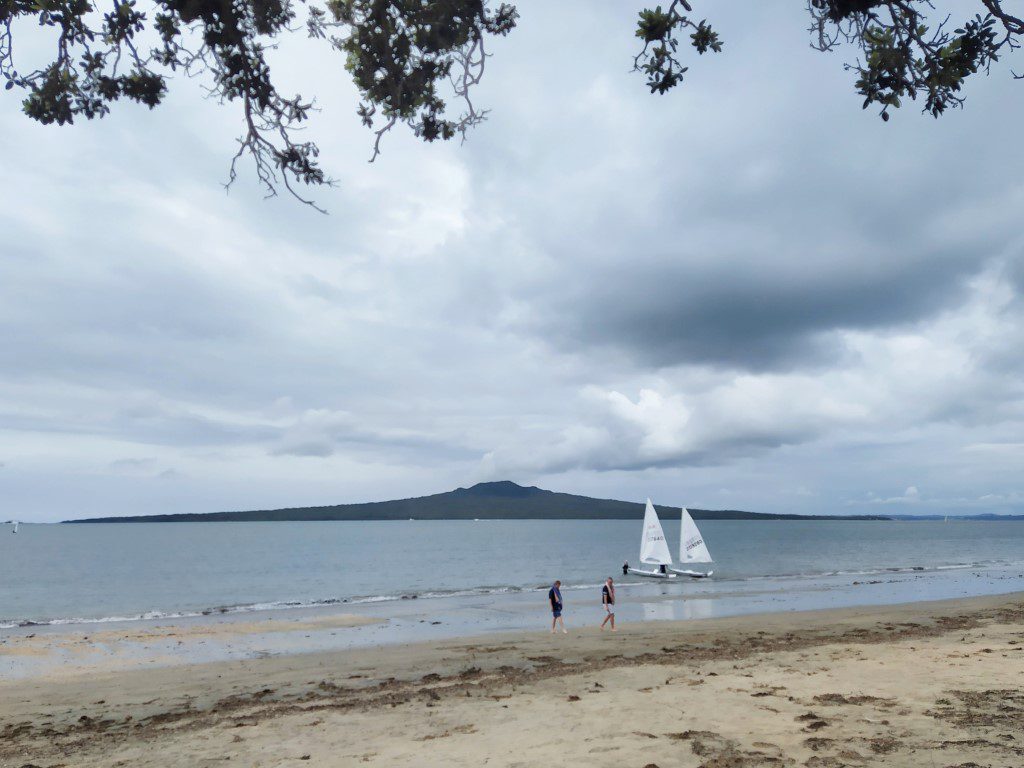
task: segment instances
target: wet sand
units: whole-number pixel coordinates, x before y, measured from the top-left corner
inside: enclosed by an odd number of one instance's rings
[[[244,614],[231,618],[183,618],[173,622],[167,620],[20,628],[0,632],[0,681],[18,679],[65,681],[78,676],[92,676],[99,672],[123,672],[135,669],[152,669],[157,666],[191,666],[199,662],[238,658],[255,658],[301,652],[312,644],[307,639],[343,636],[353,630],[384,624],[388,620],[373,616],[334,613],[329,615],[281,616],[254,618]]]
[[[405,765],[506,766],[560,765],[721,768],[753,766],[1006,766],[1024,766],[1024,594],[891,606],[626,625],[614,634],[590,626],[554,636],[546,632],[491,634],[487,637],[140,670],[106,667],[87,673],[0,682],[0,766],[168,766]]]

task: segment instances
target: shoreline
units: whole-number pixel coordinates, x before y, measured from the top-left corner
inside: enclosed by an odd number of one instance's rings
[[[373,741],[358,729],[377,719],[387,727],[367,750],[383,760],[384,751],[429,734],[439,718],[452,725],[434,729],[447,748],[461,741],[473,742],[473,759],[494,748],[487,739],[469,737],[521,717],[530,722],[537,707],[550,718],[562,718],[601,700],[614,706],[615,718],[648,723],[667,717],[663,711],[634,711],[636,697],[680,695],[685,703],[714,689],[719,697],[707,712],[684,707],[675,733],[696,732],[717,734],[697,738],[706,748],[737,752],[742,741],[733,731],[748,720],[794,708],[817,712],[824,706],[815,696],[857,713],[864,705],[840,703],[854,696],[893,702],[875,719],[883,741],[936,722],[934,716],[902,701],[908,691],[933,698],[925,709],[933,713],[957,699],[937,694],[931,681],[1001,691],[1024,670],[1024,593],[895,605],[750,615],[694,621],[626,624],[615,635],[590,626],[554,636],[547,632],[511,632],[430,642],[139,670],[107,671],[61,679],[1,682],[0,690],[0,766],[59,758],[65,765],[109,765],[126,749],[142,765],[194,765],[211,741],[219,754],[243,756],[233,735],[241,735],[250,748],[305,750],[294,757],[328,748],[341,733]],[[808,760],[822,752],[803,743],[811,738],[832,738],[837,715],[821,715],[823,734],[808,736],[802,726],[791,729]],[[1023,721],[1011,727],[998,718],[999,707],[1018,707],[1012,691],[990,707],[1003,734],[1019,734]],[[969,755],[1005,753],[1009,742],[986,732],[985,740],[996,747],[967,746]],[[812,683],[825,685],[817,694],[781,694]],[[183,751],[181,763],[159,760],[170,746]],[[919,688],[907,688],[901,679],[924,674]],[[457,731],[459,718],[472,717],[472,730]],[[804,765],[845,765],[837,750],[834,763],[804,761]],[[725,698],[740,709],[726,717]],[[389,751],[391,764],[402,764],[400,755]],[[902,719],[909,721],[900,727],[880,725]],[[639,740],[661,743],[662,735]],[[861,748],[860,756],[880,757]],[[566,710],[567,703],[588,705]]]
[[[229,617],[239,615],[270,614],[274,612],[332,610],[391,603],[407,600],[428,600],[542,593],[550,589],[548,584],[536,586],[487,586],[442,590],[401,590],[394,593],[301,600],[297,599],[169,609],[156,608],[136,613],[129,611],[111,615],[67,617],[0,619],[0,630],[82,626]],[[894,577],[955,572],[994,573],[1024,569],[1024,561],[1018,563],[983,564],[977,563],[923,566],[919,565],[803,573],[788,573],[713,579],[702,583],[681,578],[673,582],[655,582],[638,577],[636,581],[619,581],[616,587],[625,589],[655,585],[713,585],[717,588],[740,587],[762,584],[770,591],[768,585],[790,582],[825,582],[833,578],[854,578],[853,585],[879,583],[870,580],[877,577]],[[563,583],[563,590],[570,592],[599,589],[604,581],[589,583]]]
[[[559,577],[566,587],[598,588],[607,575],[619,577],[619,566],[633,554],[636,528],[627,521],[598,520],[583,524],[576,521],[463,523],[456,521],[402,523],[391,533],[391,555],[401,567],[385,566],[377,555],[381,532],[376,524],[280,526],[237,524],[214,535],[207,526],[182,526],[54,527],[0,539],[0,580],[8,587],[0,598],[0,631],[31,622],[37,626],[98,624],[256,613],[297,610],[364,610],[356,606],[415,598],[443,605],[454,599],[476,600],[513,592],[527,594]],[[714,615],[764,609],[764,605],[743,605],[747,594],[776,590],[787,602],[786,609],[822,607],[821,602],[800,603],[799,593],[823,587],[881,593],[870,584],[917,574],[940,575],[917,581],[923,597],[964,595],[953,581],[973,582],[975,571],[994,582],[989,592],[1024,589],[1024,527],[1006,523],[950,525],[895,523],[883,532],[867,523],[709,521],[706,534],[715,545],[715,576],[705,584],[675,584],[675,591],[703,596],[712,591],[723,599],[713,607]],[[122,558],[107,567],[104,554],[115,541]],[[56,553],[66,553],[57,568],[38,568]],[[896,583],[898,601],[919,597]],[[236,546],[222,552],[224,536],[240,536]],[[888,602],[878,595],[852,598],[859,602]],[[577,541],[579,553],[570,552],[558,542]],[[674,522],[665,529],[674,538]],[[310,554],[307,563],[297,553]]]
[[[0,629],[0,679],[64,679],[96,672],[190,666],[196,663],[294,656],[318,652],[343,652],[366,648],[422,642],[450,642],[470,636],[495,636],[507,632],[527,632],[549,624],[545,589],[460,594],[427,598],[289,607],[262,611],[249,611],[78,624],[53,624]],[[629,625],[776,613],[785,615],[810,610],[863,607],[1024,591],[1024,576],[1017,567],[997,569],[942,569],[885,573],[878,578],[840,573],[829,577],[783,577],[742,582],[689,581],[673,584],[650,581],[618,585],[620,597],[617,613],[621,621]],[[588,624],[598,616],[600,594],[596,585],[589,588],[565,588],[567,622],[572,626]]]

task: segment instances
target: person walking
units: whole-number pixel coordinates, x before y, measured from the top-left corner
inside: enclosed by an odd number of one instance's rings
[[[562,598],[560,590],[561,582],[557,579],[550,590],[548,595],[553,615],[551,632],[556,633],[556,626],[560,624],[563,633],[567,633],[562,616],[563,604]]]
[[[614,607],[615,601],[615,590],[612,577],[608,577],[602,588],[602,604],[606,614],[604,619],[601,624],[600,628],[603,632],[606,624],[610,622],[612,632],[616,632]]]

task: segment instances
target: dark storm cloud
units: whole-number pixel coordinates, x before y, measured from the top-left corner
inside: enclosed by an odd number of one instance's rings
[[[985,270],[1017,232],[1021,197],[1005,162],[1004,143],[1014,140],[1001,119],[995,141],[977,142],[977,136],[992,129],[992,120],[975,107],[944,121],[925,121],[908,109],[887,125],[857,112],[849,81],[836,61],[806,49],[805,12],[796,6],[782,14],[766,6],[755,11],[720,8],[716,21],[732,36],[746,29],[769,29],[778,46],[768,55],[763,39],[749,34],[736,42],[748,60],[799,63],[781,80],[753,76],[737,91],[732,59],[700,60],[700,71],[690,73],[680,102],[647,102],[635,91],[594,87],[572,104],[571,118],[543,128],[563,153],[522,170],[530,188],[514,188],[499,201],[530,223],[522,241],[550,258],[543,279],[519,286],[517,329],[568,353],[619,352],[640,368],[703,364],[741,371],[820,369],[840,362],[847,353],[836,332],[904,329],[963,305],[968,281]],[[983,101],[984,89],[1008,87],[983,79],[973,84],[972,97]]]
[[[540,326],[564,349],[592,346],[616,346],[647,365],[711,364],[755,371],[829,365],[847,352],[830,331],[878,329],[915,321],[957,304],[964,296],[964,280],[977,266],[973,259],[944,258],[933,253],[910,258],[897,252],[889,262],[861,267],[855,257],[842,265],[807,254],[805,267],[775,268],[771,255],[738,267],[723,256],[720,264],[695,268],[685,254],[679,252],[634,268],[624,255],[626,265],[587,273],[578,284],[558,297],[546,296],[543,304],[550,313]]]

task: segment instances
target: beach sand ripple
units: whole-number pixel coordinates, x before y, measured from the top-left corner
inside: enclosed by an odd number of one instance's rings
[[[0,766],[119,766],[171,768],[229,764],[270,768],[289,765],[472,766],[526,767],[547,764],[624,768],[704,768],[905,766],[911,768],[1019,767],[1024,764],[1024,595],[894,606],[623,626],[615,636],[590,627],[554,637],[547,632],[494,635],[487,638],[140,670],[110,670],[68,678],[0,683]]]

